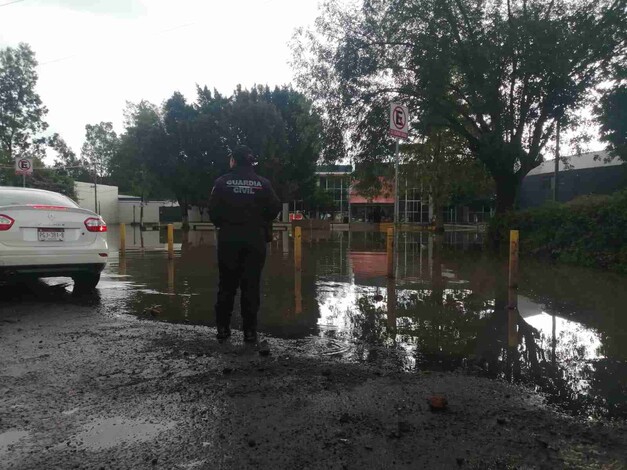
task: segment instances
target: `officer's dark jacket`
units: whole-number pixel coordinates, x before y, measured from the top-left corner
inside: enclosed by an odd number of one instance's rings
[[[254,228],[259,227],[267,228],[276,217],[281,208],[281,203],[268,180],[256,174],[252,167],[235,167],[232,171],[216,180],[209,202],[209,213],[211,221],[219,228],[227,226],[238,226]]]

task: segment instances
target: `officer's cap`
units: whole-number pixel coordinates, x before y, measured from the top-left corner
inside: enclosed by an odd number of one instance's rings
[[[256,159],[251,148],[244,145],[240,145],[233,150],[231,155],[238,165],[252,165],[256,160]]]

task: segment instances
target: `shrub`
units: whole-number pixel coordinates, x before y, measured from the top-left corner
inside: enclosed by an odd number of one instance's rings
[[[550,203],[538,208],[506,214],[493,220],[490,227],[490,237],[506,240],[510,229],[520,229],[521,252],[548,257],[562,261],[587,266],[592,266],[627,272],[627,189],[608,196],[584,196],[564,204]]]

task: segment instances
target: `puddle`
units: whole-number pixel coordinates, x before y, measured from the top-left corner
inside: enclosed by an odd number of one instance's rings
[[[264,334],[292,340],[294,349],[301,354],[375,363],[410,371],[433,370],[461,370],[497,379],[526,384],[546,394],[549,401],[572,413],[586,416],[627,417],[627,317],[624,313],[627,302],[627,278],[597,270],[547,264],[523,258],[520,262],[518,316],[507,318],[507,260],[497,259],[482,250],[482,234],[473,232],[448,232],[443,238],[420,232],[399,234],[395,279],[387,279],[385,234],[377,232],[315,232],[303,231],[302,271],[295,270],[293,243],[287,233],[276,233],[269,247],[263,282],[259,330]],[[212,232],[175,233],[179,249],[173,261],[160,251],[131,252],[122,260],[112,255],[99,287],[98,309],[111,313],[131,313],[152,320],[214,325],[213,306],[216,298],[218,274],[215,237]],[[159,249],[164,241],[157,231],[144,237],[145,246]],[[237,302],[232,327],[240,327]],[[138,233],[126,239],[142,240]],[[157,312],[146,308],[159,305]]]
[[[12,430],[0,433],[0,456],[8,454],[13,446],[29,436],[29,432],[26,431]]]
[[[130,445],[149,441],[157,437],[160,433],[175,428],[175,422],[159,423],[152,423],[148,420],[134,420],[118,417],[109,418],[99,419],[87,425],[70,440],[73,444],[82,448],[95,451],[108,449],[122,445]]]

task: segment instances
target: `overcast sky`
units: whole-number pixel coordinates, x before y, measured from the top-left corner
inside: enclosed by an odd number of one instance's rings
[[[159,104],[177,90],[182,92],[190,99],[194,98],[196,84],[204,85],[229,95],[239,83],[248,88],[254,84],[282,85],[292,81],[293,74],[288,63],[290,52],[288,44],[296,27],[310,25],[318,13],[318,0],[23,0],[0,8],[0,47],[14,46],[21,42],[29,43],[35,52],[39,63],[38,91],[49,112],[47,119],[51,132],[59,132],[75,151],[79,152],[83,141],[85,124],[111,120],[118,131],[122,130],[123,111],[126,101],[138,102],[143,99]],[[0,0],[0,5],[9,3],[13,0]]]
[[[288,62],[292,56],[288,44],[296,28],[311,25],[317,16],[319,0],[4,0],[0,0],[0,47],[14,46],[21,42],[30,43],[40,64],[38,90],[49,111],[47,118],[51,132],[58,132],[78,154],[84,138],[85,125],[111,120],[118,132],[122,131],[123,112],[126,101],[137,102],[143,99],[159,104],[177,90],[194,100],[196,83],[217,89],[224,94],[230,94],[239,83],[248,88],[255,84],[281,85],[292,82],[293,74]],[[562,154],[574,153],[574,148],[568,145],[566,134]],[[596,150],[604,148],[595,138],[587,149]]]

